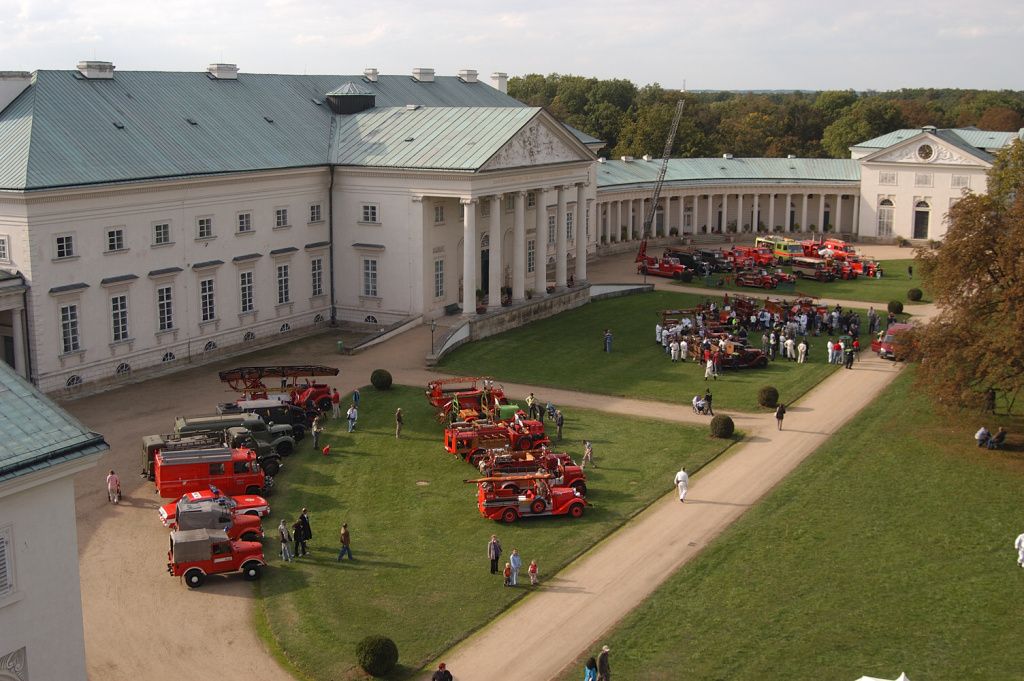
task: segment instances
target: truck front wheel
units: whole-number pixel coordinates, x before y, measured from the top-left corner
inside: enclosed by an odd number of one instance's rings
[[[192,568],[185,572],[184,577],[186,584],[189,588],[198,588],[205,582],[205,576],[202,571],[196,568]]]
[[[569,515],[573,518],[580,518],[584,513],[584,507],[582,503],[576,503],[571,505],[569,509]]]
[[[245,581],[254,581],[260,578],[262,570],[262,566],[260,564],[253,562],[243,565],[243,573]]]
[[[276,447],[276,453],[280,456],[284,457],[288,456],[292,454],[294,450],[294,445],[292,442],[285,440],[286,441],[279,442]]]
[[[330,412],[332,409],[332,402],[330,397],[321,398],[317,404],[317,406],[321,412]]]
[[[501,517],[501,521],[507,524],[511,524],[517,520],[519,516],[518,512],[512,508],[507,508],[502,512]]]
[[[261,466],[267,475],[272,476],[276,476],[280,470],[281,466],[279,461],[275,459],[266,459],[261,462]],[[257,492],[253,492],[253,494],[258,494],[258,490]],[[259,489],[255,487],[251,489]]]

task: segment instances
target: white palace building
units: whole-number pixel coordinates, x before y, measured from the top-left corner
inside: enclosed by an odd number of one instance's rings
[[[288,337],[336,320],[382,324],[420,317],[431,319],[459,309],[472,317],[483,304],[492,312],[505,300],[535,300],[587,279],[587,260],[638,237],[659,163],[648,159],[606,161],[596,156],[602,142],[508,96],[503,72],[484,83],[469,68],[449,77],[421,67],[406,75],[281,75],[240,73],[234,64],[212,64],[203,72],[117,72],[111,63],[88,61],[71,70],[0,73],[0,357],[47,393],[118,380],[222,351]],[[863,239],[942,238],[944,213],[964,189],[982,191],[993,153],[1018,137],[1018,133],[924,129],[899,131],[855,146],[850,159],[672,159],[656,226],[659,235],[729,232],[830,230]]]

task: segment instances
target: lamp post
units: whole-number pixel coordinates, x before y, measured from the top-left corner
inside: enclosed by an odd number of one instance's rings
[[[434,355],[434,335],[436,328],[436,320],[431,320],[430,326],[431,336],[431,354]]]

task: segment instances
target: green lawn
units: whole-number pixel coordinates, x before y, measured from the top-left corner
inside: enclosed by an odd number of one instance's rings
[[[880,261],[883,267],[884,275],[882,279],[870,279],[859,277],[855,280],[839,280],[832,282],[820,282],[812,280],[798,280],[795,285],[795,291],[825,299],[850,300],[886,304],[892,300],[899,300],[908,305],[914,304],[907,300],[906,293],[911,288],[920,288],[922,284],[918,273],[913,279],[908,278],[907,267],[914,264],[913,259]],[[729,275],[717,273],[710,278],[716,284],[705,288],[721,289],[716,283]],[[724,289],[749,292],[755,290],[726,283]],[[776,294],[782,297],[793,297],[796,293],[781,288]],[[690,285],[705,287],[705,279],[697,278]],[[927,290],[921,302],[931,302]],[[785,271],[790,272],[791,268],[785,267]],[[767,291],[757,290],[761,294]]]
[[[630,679],[857,679],[861,674],[891,679],[904,670],[911,679],[991,681],[1022,678],[1018,652],[1024,645],[1018,598],[1024,573],[1017,565],[1012,541],[1021,532],[1020,491],[1024,483],[1024,459],[1020,452],[977,450],[971,437],[981,421],[976,415],[939,413],[913,386],[909,371],[774,491],[672,578],[607,637],[616,677]],[[580,679],[583,658],[563,679]],[[1010,433],[1021,433],[1024,418],[1011,423]],[[998,423],[986,417],[990,430]]]
[[[459,348],[443,359],[441,366],[447,371],[469,375],[491,375],[500,380],[611,395],[689,404],[694,394],[707,388],[702,367],[693,362],[672,364],[655,340],[654,328],[663,309],[688,308],[705,299],[702,295],[659,291],[603,300]],[[836,369],[825,363],[825,339],[811,337],[807,364],[777,361],[762,369],[746,369],[727,372],[711,384],[716,408],[750,411],[758,410],[757,391],[764,385],[775,385],[785,402],[798,398]],[[614,331],[613,352],[609,355],[602,351],[603,330],[608,326]],[[760,333],[755,344],[760,347]],[[861,316],[866,325],[866,312]],[[721,296],[713,296],[721,304]]]
[[[278,541],[266,541],[271,565],[258,585],[257,628],[275,652],[299,677],[327,681],[364,677],[354,666],[354,644],[368,634],[379,633],[392,637],[399,647],[401,667],[392,678],[409,678],[425,664],[503,611],[526,590],[502,588],[500,577],[489,574],[485,548],[491,533],[498,533],[506,555],[517,546],[526,562],[537,558],[542,575],[555,572],[670,489],[674,472],[683,464],[697,468],[721,452],[730,443],[709,439],[707,429],[575,410],[566,411],[565,448],[579,458],[584,438],[593,440],[597,469],[588,469],[589,500],[593,503],[582,519],[542,518],[506,526],[481,518],[475,505],[476,486],[461,483],[476,471],[443,450],[441,429],[419,388],[397,387],[390,391],[363,390],[359,426],[353,435],[346,434],[343,422],[331,423],[323,441],[334,449],[329,459],[312,453],[308,439],[287,463],[272,501],[274,511],[267,526],[269,537],[283,515],[293,521],[302,506],[309,507],[314,535],[311,556],[286,565],[277,558]],[[342,521],[349,523],[355,562],[336,563],[338,531]],[[393,416],[397,406],[403,407],[406,425],[402,440],[394,440]]]

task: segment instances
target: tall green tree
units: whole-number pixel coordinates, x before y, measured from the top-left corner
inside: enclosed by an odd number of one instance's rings
[[[833,157],[840,158],[849,157],[849,148],[859,142],[870,139],[903,127],[904,123],[899,110],[892,102],[876,97],[859,100],[834,122],[825,129],[822,139],[822,147]]]
[[[965,194],[949,212],[949,227],[942,245],[938,250],[919,250],[917,256],[926,286],[932,293],[941,312],[932,322],[915,334],[915,354],[922,360],[919,376],[924,386],[942,402],[967,407],[978,406],[982,392],[990,388],[1003,392],[1014,399],[1024,387],[1024,298],[1024,260],[1020,256],[1020,244],[1024,242],[1024,143],[1018,140],[999,155],[989,174],[989,194]]]

